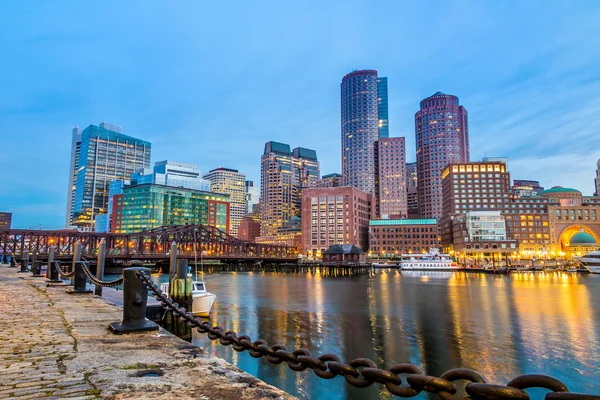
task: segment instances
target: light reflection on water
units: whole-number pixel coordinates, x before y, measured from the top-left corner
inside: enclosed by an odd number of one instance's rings
[[[272,273],[222,273],[204,274],[208,290],[218,295],[211,314],[211,323],[272,344],[281,343],[289,349],[305,347],[314,355],[333,353],[346,361],[359,357],[367,357],[384,367],[406,362],[414,363],[429,374],[438,375],[451,368],[465,367],[475,369],[490,382],[504,384],[517,375],[525,373],[544,373],[562,380],[572,392],[600,393],[598,378],[600,368],[600,276],[566,273],[520,273],[504,276],[450,272],[399,272],[395,270],[381,270],[370,276],[338,277],[322,276],[317,268],[311,272],[296,274]],[[211,354],[223,358],[262,380],[301,398],[356,399],[384,399],[393,397],[378,384],[366,389],[356,389],[348,386],[340,376],[331,380],[321,380],[308,370],[297,374],[283,365],[272,365],[264,360],[251,358],[246,352],[238,353],[194,331],[193,342]]]

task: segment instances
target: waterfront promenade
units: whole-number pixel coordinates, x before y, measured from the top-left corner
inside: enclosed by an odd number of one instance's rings
[[[108,398],[113,399],[264,399],[293,399],[293,397],[265,383],[218,358],[207,355],[199,348],[178,338],[163,330],[156,332],[125,335],[112,335],[106,325],[122,318],[121,309],[96,296],[65,294],[65,286],[46,287],[45,278],[32,278],[29,273],[18,273],[16,269],[0,264],[0,369],[0,398],[37,399],[73,398],[80,399]]]

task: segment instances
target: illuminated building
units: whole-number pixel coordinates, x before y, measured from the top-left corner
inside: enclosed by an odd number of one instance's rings
[[[388,135],[387,106],[387,80],[379,78],[376,70],[358,70],[345,75],[341,83],[341,148],[343,184],[347,186],[352,186],[368,193],[375,193],[375,176],[374,145],[380,136],[380,128],[383,135]],[[378,105],[382,105],[382,111],[380,116]],[[384,85],[386,89],[383,94]],[[380,87],[382,93],[380,98]]]
[[[370,257],[395,257],[403,254],[416,253],[423,253],[427,251],[431,248],[439,248],[440,243],[439,240],[438,221],[435,219],[385,219],[381,220],[373,220],[369,221],[369,251]]]
[[[103,122],[99,126],[91,125],[84,129],[81,134],[81,140],[78,142],[77,134],[74,129],[72,143],[75,147],[71,153],[71,168],[69,180],[73,179],[70,189],[75,191],[75,195],[69,194],[66,202],[72,201],[72,224],[83,230],[91,230],[93,226],[96,215],[108,213],[109,183],[115,180],[128,179],[138,168],[148,168],[150,164],[151,143],[122,134],[119,128]],[[72,170],[77,172],[71,174]]]
[[[406,163],[406,188],[415,187],[416,189],[418,180],[417,175],[417,166],[416,162],[412,162],[410,163]]]
[[[376,210],[376,214],[378,218],[406,218],[408,213],[407,204],[406,173],[405,150],[405,137],[395,137],[391,138],[379,139],[375,144],[376,184],[375,188]]]
[[[535,196],[539,192],[543,191],[545,189],[539,185],[539,181],[527,180],[518,180],[513,180],[513,185],[514,193],[516,197],[528,197]]]
[[[469,162],[468,117],[466,109],[460,105],[458,97],[437,92],[435,94],[421,101],[419,110],[415,115],[416,152],[417,160],[418,186],[418,203],[420,216],[424,218],[440,218],[442,213],[442,172],[449,163]]]
[[[406,177],[407,199],[407,217],[413,219],[418,218],[419,214],[418,203],[418,192],[417,165],[415,161],[411,163],[406,163]]]
[[[219,167],[206,173],[203,178],[210,181],[211,192],[229,194],[230,210],[230,235],[237,236],[239,224],[247,212],[246,176],[237,170],[227,168]]]
[[[195,190],[186,188],[179,188],[147,183],[146,184],[123,186],[122,194],[114,196],[112,213],[115,233],[130,233],[148,230],[165,226],[188,225],[195,224],[215,227],[229,234],[230,208],[229,203],[229,195]]]
[[[377,83],[378,113],[378,124],[379,138],[388,138],[389,136],[388,104],[388,92],[387,77],[381,77],[377,79]]]
[[[74,127],[72,131],[72,137],[71,152],[69,176],[67,202],[65,228],[70,228],[73,223],[73,206],[75,198],[76,184],[77,173],[79,162],[82,133],[80,127]]]
[[[260,188],[254,186],[254,182],[249,180],[248,179],[245,183],[246,194],[247,208],[247,214],[252,213],[254,205],[259,204],[260,196]]]
[[[333,244],[353,244],[359,247],[365,252],[368,248],[368,228],[369,220],[375,216],[373,195],[352,187],[347,186],[343,187],[305,189],[302,193],[303,198],[302,211],[302,244],[303,253],[309,256],[318,257]]]
[[[338,187],[342,186],[342,175],[337,173],[331,173],[333,174],[323,175],[321,179],[317,180],[314,187],[317,188]]]
[[[301,189],[313,186],[319,178],[320,173],[319,164],[315,151],[298,147],[292,151],[289,145],[272,141],[266,143],[264,153],[261,158],[261,236],[276,236],[284,222],[295,216],[299,216],[301,212]]]

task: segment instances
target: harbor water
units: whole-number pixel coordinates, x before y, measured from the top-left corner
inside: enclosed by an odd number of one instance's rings
[[[458,272],[400,272],[394,269],[377,270],[372,274],[330,278],[315,268],[305,273],[234,272],[203,274],[208,290],[218,296],[211,313],[211,323],[254,339],[264,339],[271,345],[279,343],[290,349],[305,347],[314,355],[333,353],[345,361],[360,357],[371,358],[382,368],[410,361],[428,374],[438,376],[448,369],[462,367],[474,369],[492,383],[504,384],[517,375],[531,373],[547,374],[564,382],[572,392],[600,394],[600,275],[559,272],[522,272],[507,276]],[[272,365],[263,359],[254,359],[245,352],[239,353],[194,331],[192,341],[210,354],[223,358],[253,375],[302,399],[384,399],[393,397],[379,383],[365,389],[351,388],[341,376],[330,380],[319,379],[309,370],[297,373],[288,369],[286,364]],[[154,275],[155,280],[164,282],[166,275]],[[542,396],[546,391],[531,391]],[[418,398],[428,398],[423,392]]]

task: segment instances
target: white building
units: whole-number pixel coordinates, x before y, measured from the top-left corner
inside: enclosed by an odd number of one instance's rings
[[[247,213],[246,188],[246,176],[237,170],[219,167],[204,175],[203,178],[210,181],[211,191],[217,193],[230,194],[230,234],[236,238],[238,230],[241,221]]]

